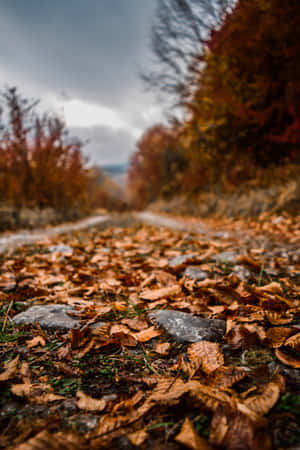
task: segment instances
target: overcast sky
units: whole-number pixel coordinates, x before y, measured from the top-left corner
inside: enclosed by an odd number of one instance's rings
[[[100,164],[123,163],[127,161],[137,139],[147,127],[159,120],[160,111],[158,106],[154,104],[154,95],[146,94],[138,75],[139,71],[149,63],[149,53],[147,46],[149,39],[149,29],[153,16],[156,0],[0,0],[0,86],[16,85],[24,95],[39,98],[45,108],[63,113],[68,126],[80,138],[91,140],[84,151],[91,156],[93,162]]]

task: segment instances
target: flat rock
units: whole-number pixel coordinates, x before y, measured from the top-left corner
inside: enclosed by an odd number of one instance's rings
[[[215,258],[216,262],[223,263],[234,264],[236,261],[237,254],[233,252],[228,251],[224,251],[216,255]]]
[[[69,312],[73,312],[77,311],[71,306],[62,304],[47,304],[45,305],[41,305],[33,306],[29,308],[25,311],[18,314],[14,316],[13,320],[17,325],[22,324],[33,324],[37,322],[40,326],[48,329],[61,330],[69,330],[79,325],[80,321],[73,318],[66,313]]]
[[[207,278],[208,277],[208,273],[200,269],[199,267],[195,266],[189,266],[187,267],[186,267],[183,273],[183,275],[188,277],[194,280],[201,281]]]
[[[232,270],[232,274],[233,273],[239,277],[242,281],[244,281],[248,280],[251,276],[251,271],[247,268],[245,266],[239,265],[235,265]]]
[[[189,253],[191,254],[186,254],[177,256],[171,259],[168,264],[170,268],[176,269],[177,268],[193,261],[196,260],[197,256],[195,253]]]
[[[50,253],[56,253],[54,252],[65,254],[71,254],[73,253],[73,249],[71,246],[64,244],[57,244],[59,245],[54,245],[49,247],[49,249],[48,249]]]
[[[149,318],[166,331],[177,341],[182,343],[187,342],[198,342],[204,340],[212,341],[213,342],[220,341],[225,333],[226,329],[226,322],[222,320],[201,318],[192,315],[188,313],[172,310],[158,310],[149,314]]]

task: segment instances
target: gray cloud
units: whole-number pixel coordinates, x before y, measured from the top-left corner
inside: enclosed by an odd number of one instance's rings
[[[95,127],[83,128],[70,128],[70,136],[80,136],[83,141],[89,141],[85,146],[85,153],[88,157],[91,164],[105,165],[106,164],[122,164],[127,162],[130,154],[134,150],[135,144],[135,139],[129,132],[123,129],[121,130],[114,130],[108,127],[100,126],[93,126]]]
[[[146,57],[146,39],[153,8],[148,0],[71,0],[54,0],[47,2],[36,0],[2,0],[0,8],[0,50],[2,66],[11,73],[15,73],[26,81],[34,80],[41,89],[65,92],[70,96],[90,101],[99,102],[108,106],[117,106],[128,102],[128,98],[136,94],[140,87],[136,74],[138,66],[144,64]]]
[[[129,123],[131,127],[141,128],[148,125],[152,119],[143,117],[143,113],[152,107],[152,97],[145,94],[138,76],[139,69],[148,63],[147,38],[155,4],[155,0],[53,0],[49,1],[37,0],[1,0],[0,11],[0,83],[16,84],[24,94],[41,98],[49,96],[74,98],[112,108],[124,121]],[[97,144],[106,160],[111,154],[111,160],[125,157],[132,148],[133,137],[125,131],[114,131],[100,127],[101,131],[78,129],[79,137],[83,138],[87,134],[94,135],[93,143],[86,149],[94,154]],[[99,138],[103,139],[103,145],[95,140]],[[117,144],[124,138],[124,146]]]

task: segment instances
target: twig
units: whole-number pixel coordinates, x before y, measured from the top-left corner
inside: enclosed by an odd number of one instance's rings
[[[3,323],[2,329],[2,333],[4,332],[7,322],[7,321],[9,317],[9,313],[11,309],[14,302],[14,300],[11,300],[11,301],[7,309],[5,317]]]

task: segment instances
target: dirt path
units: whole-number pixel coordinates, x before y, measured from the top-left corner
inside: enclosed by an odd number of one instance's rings
[[[257,234],[254,225],[240,222],[197,220],[145,213],[99,216],[49,229],[1,236],[3,248],[21,246],[18,251],[1,255],[0,286],[0,448],[15,449],[115,449],[122,450],[147,449],[216,448],[248,450],[290,448],[300,443],[299,420],[300,359],[299,354],[299,286],[300,264],[296,247],[299,237],[296,220],[287,218],[258,224],[265,245],[256,244]],[[270,239],[263,229],[281,232],[287,241]],[[220,434],[219,423],[226,425]]]
[[[91,217],[72,223],[68,223],[44,229],[39,229],[32,231],[27,230],[10,234],[6,233],[0,235],[0,253],[3,253],[9,250],[26,244],[30,244],[44,239],[53,236],[87,228],[109,220],[110,216],[104,215],[99,215]]]

